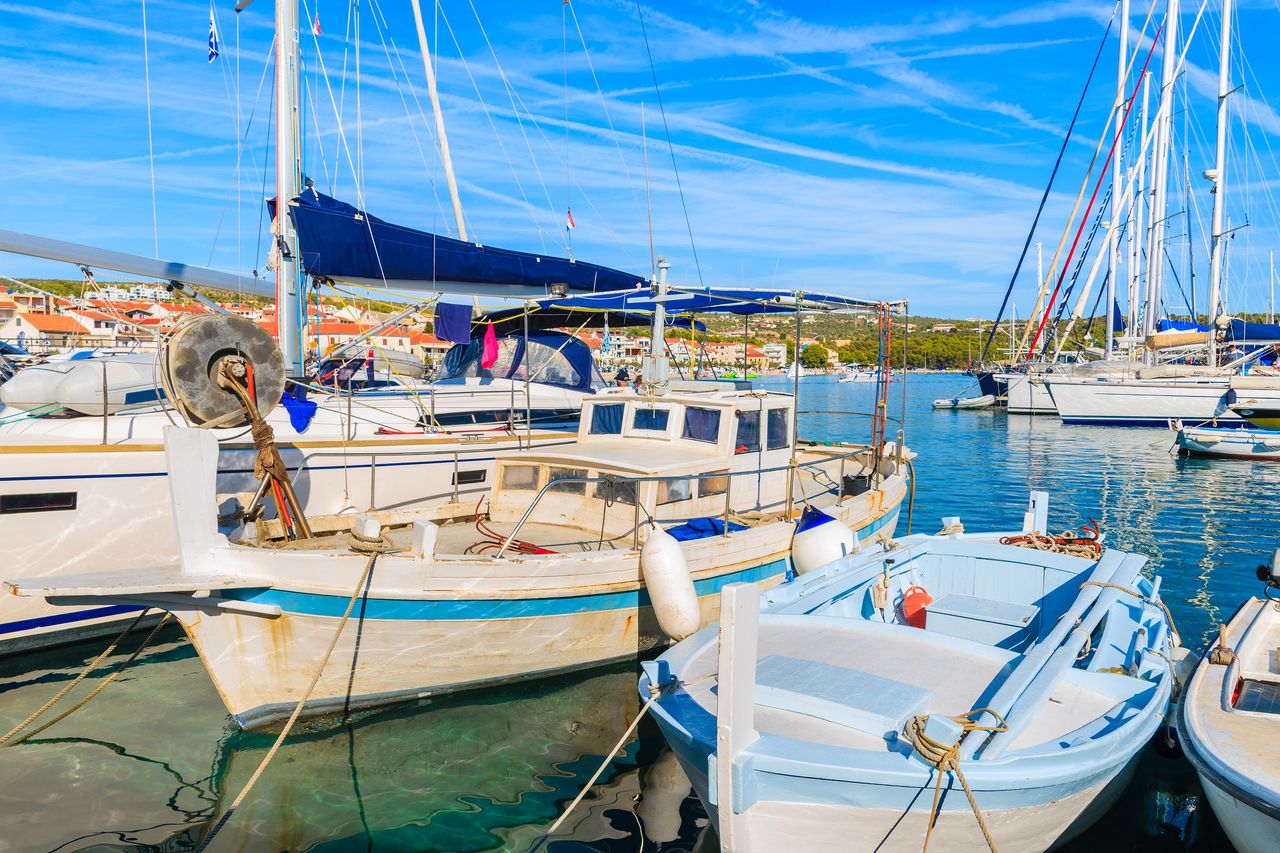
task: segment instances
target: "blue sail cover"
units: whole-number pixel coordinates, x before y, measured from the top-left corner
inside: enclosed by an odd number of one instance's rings
[[[1238,342],[1257,341],[1275,341],[1280,340],[1280,324],[1252,323],[1237,319],[1232,319],[1226,335],[1227,340]]]
[[[545,294],[552,285],[565,284],[570,292],[595,292],[631,289],[643,283],[643,277],[589,263],[486,246],[398,226],[362,212],[355,207],[309,188],[291,201],[288,211],[297,231],[304,269],[312,276],[427,290],[462,287],[515,296]]]
[[[1195,322],[1165,319],[1161,319],[1157,321],[1157,332],[1177,331],[1200,332],[1208,332],[1210,327]]]

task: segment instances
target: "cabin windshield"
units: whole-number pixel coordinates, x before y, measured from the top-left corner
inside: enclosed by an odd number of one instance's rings
[[[525,380],[528,370],[528,381],[590,392],[606,385],[594,363],[587,345],[572,336],[559,333],[541,332],[529,337],[527,354],[523,337],[505,337],[498,340],[498,353],[495,362],[487,368],[483,366],[484,345],[481,339],[454,346],[445,356],[440,375],[440,380],[497,379]]]

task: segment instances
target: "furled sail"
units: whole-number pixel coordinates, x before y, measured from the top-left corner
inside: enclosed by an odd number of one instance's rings
[[[546,296],[554,286],[562,285],[570,292],[596,292],[632,289],[643,283],[643,277],[590,263],[480,245],[389,223],[309,187],[290,202],[289,212],[297,231],[303,265],[308,274],[368,286],[427,291],[458,291],[498,296]]]

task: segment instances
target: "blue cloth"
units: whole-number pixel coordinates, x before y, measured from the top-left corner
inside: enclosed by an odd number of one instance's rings
[[[432,283],[495,285],[526,293],[531,290],[545,291],[553,285],[564,285],[569,292],[599,292],[632,289],[643,283],[644,277],[585,262],[487,246],[399,226],[370,215],[352,206],[308,187],[288,204],[288,213],[296,226],[304,270],[315,277],[354,278],[403,282],[400,286],[429,291]],[[276,200],[267,202],[274,217]]]
[[[460,344],[468,344],[471,339],[470,331],[471,325],[472,309],[470,305],[438,302],[435,309],[434,330],[435,335],[442,340]]]
[[[299,433],[304,433],[314,418],[318,407],[316,402],[307,400],[303,397],[295,397],[292,393],[286,392],[283,396],[281,401],[289,416],[291,425]],[[305,388],[300,392],[305,396]]]
[[[724,522],[721,518],[704,517],[692,519],[681,525],[667,529],[666,532],[678,541],[687,541],[725,534]],[[737,523],[729,522],[729,532],[735,532],[745,530],[747,526]]]

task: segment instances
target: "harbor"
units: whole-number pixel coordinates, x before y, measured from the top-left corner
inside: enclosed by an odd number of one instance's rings
[[[15,140],[0,179],[13,202],[0,230],[0,690],[0,851],[424,851],[774,853],[801,851],[1272,851],[1280,848],[1280,523],[1280,324],[1276,320],[1273,70],[1267,50],[1280,16],[1233,0],[1160,0],[959,10],[635,4],[220,0],[199,3],[123,0],[87,17],[73,2],[0,7],[12,86],[0,98]]]

